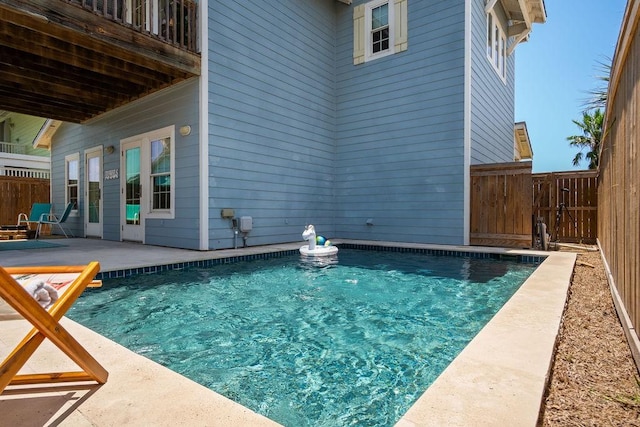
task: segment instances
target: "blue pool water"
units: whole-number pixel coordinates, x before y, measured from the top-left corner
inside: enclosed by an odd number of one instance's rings
[[[136,352],[149,358],[251,409],[287,426],[392,426],[513,294],[537,266],[509,261],[388,252],[373,252],[343,249],[339,252],[337,261],[319,264],[294,256],[147,275],[105,280],[102,288],[88,289],[68,313],[69,317]]]

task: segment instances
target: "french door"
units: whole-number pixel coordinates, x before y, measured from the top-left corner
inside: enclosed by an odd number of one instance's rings
[[[174,149],[175,129],[174,125],[166,127],[128,138],[120,141],[121,152],[120,181],[121,188],[120,207],[121,240],[127,240],[145,243],[145,221],[157,219],[175,219],[174,167],[175,161]]]
[[[85,203],[85,216],[84,220],[85,228],[85,235],[93,237],[103,237],[103,231],[102,183],[103,153],[102,146],[85,151],[85,195],[84,199]]]
[[[135,140],[122,144],[121,169],[123,171],[121,177],[121,240],[144,242],[144,213],[141,207],[145,205],[145,193],[146,189],[141,181],[141,160],[142,144],[143,140]]]

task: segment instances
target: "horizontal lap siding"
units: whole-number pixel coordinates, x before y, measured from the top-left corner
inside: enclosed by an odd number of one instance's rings
[[[19,143],[25,151],[19,154],[43,156],[48,156],[49,154],[48,150],[43,148],[34,148],[31,143],[33,142],[33,136],[38,134],[46,119],[18,113],[9,113],[8,120],[4,123],[11,123],[10,140],[3,141],[2,135],[0,133],[0,142],[6,142]]]
[[[83,235],[84,213],[84,150],[100,145],[116,147],[114,154],[103,153],[103,170],[120,170],[120,140],[172,125],[176,127],[175,154],[175,219],[146,219],[145,243],[150,244],[190,249],[197,249],[199,245],[198,214],[199,199],[198,162],[198,79],[193,79],[149,96],[82,125],[64,123],[55,135],[52,152],[52,201],[61,207],[65,201],[64,170],[64,157],[77,151],[80,155],[80,185],[79,192],[81,199],[79,217],[70,217],[67,222],[74,235]],[[120,240],[120,180],[103,180],[103,239],[108,240]],[[191,125],[192,131],[186,138],[180,135],[178,129],[185,124]]]
[[[492,65],[486,54],[486,14],[484,10],[484,0],[472,0],[471,23],[472,27],[471,40],[472,45],[471,72],[471,164],[480,164],[504,162],[512,162],[514,158],[514,54],[508,57],[506,63],[506,83],[500,77]],[[494,8],[506,32],[506,18],[498,1]]]
[[[463,243],[464,163],[463,119],[464,112],[464,2],[408,2],[408,50],[359,65],[353,66],[352,8],[338,9],[337,72],[337,128],[336,187],[336,234],[345,238],[455,244]],[[373,226],[366,226],[367,219],[373,219]]]
[[[248,236],[248,244],[255,245],[300,240],[305,224],[312,223],[325,235],[333,235],[333,171],[335,151],[335,96],[334,21],[335,5],[331,2],[257,1],[209,1],[209,166],[210,245],[213,249],[231,247],[234,242],[229,220],[220,218],[221,208],[232,208],[237,216],[252,216],[254,229]]]

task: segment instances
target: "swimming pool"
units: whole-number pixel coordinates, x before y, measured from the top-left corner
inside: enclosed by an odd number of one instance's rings
[[[389,425],[394,423],[518,288],[536,266],[490,259],[432,256],[418,254],[340,250],[338,264],[317,265],[305,263],[297,256],[217,266],[209,269],[193,269],[105,281],[102,289],[86,292],[69,313],[70,317],[123,345],[184,375],[284,425]]]

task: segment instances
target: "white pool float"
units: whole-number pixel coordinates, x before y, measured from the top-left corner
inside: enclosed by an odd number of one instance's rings
[[[336,246],[331,245],[330,241],[322,239],[323,240],[322,245],[317,245],[317,238],[314,226],[312,225],[308,225],[303,232],[302,235],[303,240],[307,240],[310,244],[302,246],[299,250],[302,255],[309,256],[328,256],[337,254],[338,250]]]

